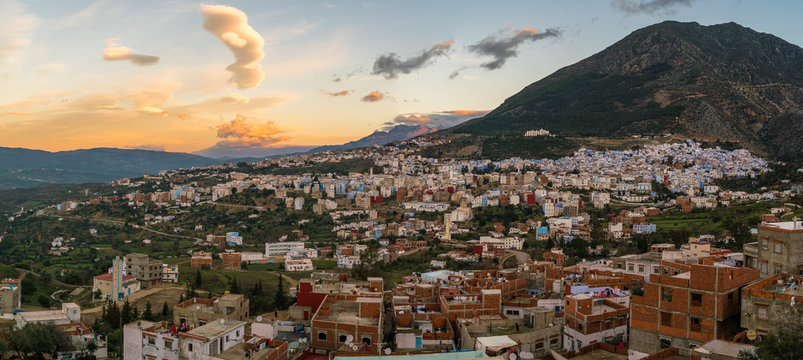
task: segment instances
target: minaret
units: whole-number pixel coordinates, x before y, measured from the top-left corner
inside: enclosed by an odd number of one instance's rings
[[[443,215],[444,222],[445,236],[445,240],[451,240],[451,215],[452,214],[448,213]]]

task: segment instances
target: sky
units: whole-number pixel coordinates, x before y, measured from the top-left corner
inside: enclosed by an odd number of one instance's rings
[[[397,124],[420,125],[443,128],[486,113],[529,84],[601,50],[635,30],[664,20],[693,21],[708,25],[733,21],[758,31],[773,34],[799,46],[803,43],[803,1],[647,0],[503,1],[377,1],[227,1],[211,3],[177,0],[70,0],[0,0],[0,105],[0,146],[56,151],[102,147],[149,149],[217,155],[268,153],[277,149],[344,143]]]

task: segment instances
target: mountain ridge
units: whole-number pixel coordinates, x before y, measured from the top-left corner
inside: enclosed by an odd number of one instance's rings
[[[575,136],[622,137],[655,133],[671,133],[681,137],[710,141],[735,142],[757,154],[785,159],[801,158],[803,152],[803,130],[793,126],[791,135],[779,130],[797,118],[803,103],[803,49],[771,34],[761,33],[734,23],[704,26],[699,24],[668,21],[638,29],[605,49],[574,64],[566,66],[522,89],[485,116],[471,120],[441,132],[445,134],[467,134],[477,136],[505,136],[523,134],[526,130],[543,128],[562,135]]]

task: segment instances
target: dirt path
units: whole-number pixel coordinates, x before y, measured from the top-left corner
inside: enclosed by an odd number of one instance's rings
[[[129,303],[133,303],[140,299],[168,290],[177,289],[184,291],[183,287],[176,285],[167,285],[163,284],[154,287],[138,291],[128,296]],[[86,314],[90,314],[94,313],[101,312],[103,307],[102,303],[99,303],[99,305],[95,307],[86,309],[82,309],[82,313]]]

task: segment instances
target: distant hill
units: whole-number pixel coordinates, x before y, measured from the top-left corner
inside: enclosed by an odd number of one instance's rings
[[[212,165],[223,161],[190,154],[157,151],[104,148],[55,152],[17,148],[0,147],[0,189],[26,188],[44,184],[71,184],[91,182],[108,182],[117,178],[139,176],[164,170]]]
[[[475,136],[519,136],[527,130],[543,128],[563,136],[621,137],[632,135],[671,133],[680,138],[689,138],[713,142],[734,142],[756,153],[781,159],[803,159],[803,111],[803,49],[770,34],[760,33],[734,23],[705,26],[699,24],[668,21],[637,30],[604,50],[575,64],[563,68],[523,89],[487,115],[444,130],[445,134],[469,134]]]
[[[416,126],[412,125],[398,125],[386,131],[378,130],[371,134],[363,138],[340,145],[329,145],[317,147],[306,152],[311,153],[330,151],[355,149],[357,148],[374,146],[375,145],[382,145],[397,141],[401,141],[422,135],[431,133],[436,131],[436,129],[421,125]]]

